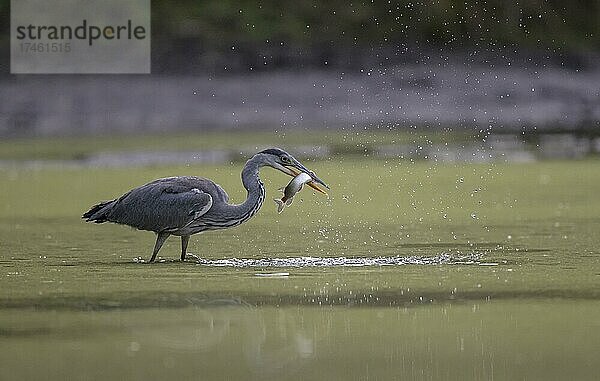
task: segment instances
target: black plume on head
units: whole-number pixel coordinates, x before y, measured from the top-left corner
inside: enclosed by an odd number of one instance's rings
[[[269,154],[277,156],[285,155],[288,154],[284,151],[278,148],[268,148],[270,149],[266,149],[258,153],[260,153]]]

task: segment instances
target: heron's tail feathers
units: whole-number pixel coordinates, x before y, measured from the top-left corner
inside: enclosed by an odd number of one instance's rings
[[[116,200],[112,200],[110,201],[102,202],[98,204],[93,206],[90,210],[83,214],[82,218],[86,219],[89,223],[91,221],[97,223],[102,223],[107,221],[107,217],[112,205]]]

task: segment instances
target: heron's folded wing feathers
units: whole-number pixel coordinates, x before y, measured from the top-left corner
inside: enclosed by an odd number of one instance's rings
[[[211,208],[213,202],[211,195],[198,189],[183,185],[166,183],[164,184],[155,184],[134,189],[120,199],[113,209],[110,220],[116,222],[132,226],[142,230],[149,230],[157,232],[164,231],[176,231],[203,215]]]

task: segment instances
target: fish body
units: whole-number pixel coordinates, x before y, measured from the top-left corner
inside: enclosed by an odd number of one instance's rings
[[[291,205],[293,201],[293,197],[302,189],[303,185],[313,180],[308,174],[304,173],[300,173],[290,181],[286,187],[282,189],[284,194],[280,199],[273,199],[277,205],[277,209],[278,213],[281,213],[285,207]]]

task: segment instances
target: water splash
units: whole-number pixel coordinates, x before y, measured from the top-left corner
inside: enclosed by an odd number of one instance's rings
[[[267,258],[252,259],[240,258],[214,259],[204,259],[188,253],[188,257],[194,258],[198,265],[217,267],[354,267],[377,266],[423,265],[456,264],[478,264],[482,256],[481,253],[462,254],[460,255],[443,253],[435,256],[397,256],[385,257],[381,256],[377,257],[307,257]]]

